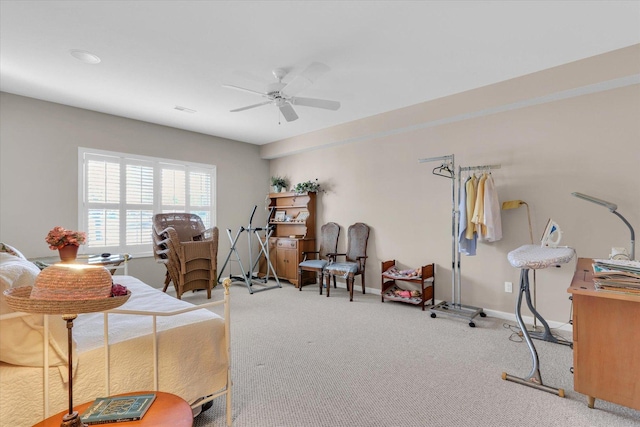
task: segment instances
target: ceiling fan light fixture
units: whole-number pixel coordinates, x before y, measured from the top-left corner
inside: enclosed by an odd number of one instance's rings
[[[69,51],[72,56],[82,62],[89,64],[97,64],[101,62],[101,59],[96,55],[86,51],[82,50],[73,49]]]
[[[274,76],[279,82],[286,76],[287,72],[285,69],[281,68],[277,68],[273,70],[272,73]]]

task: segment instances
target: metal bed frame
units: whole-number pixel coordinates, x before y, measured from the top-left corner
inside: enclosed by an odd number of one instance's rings
[[[228,278],[223,281],[224,291],[224,299],[187,308],[168,312],[115,309],[104,312],[105,383],[106,394],[110,395],[110,361],[108,316],[114,314],[152,316],[153,322],[153,358],[154,390],[158,391],[158,353],[156,320],[158,316],[172,316],[192,311],[223,305],[224,309],[225,337],[225,348],[228,357],[226,386],[222,389],[191,404],[192,410],[221,396],[226,396],[226,422],[228,426],[232,426],[232,392],[231,369],[230,322],[230,299],[229,288],[232,281]],[[43,402],[45,419],[50,416],[49,401],[49,345],[48,340],[43,346]],[[12,313],[0,316],[0,321],[8,319],[21,317],[30,315],[30,313]],[[49,316],[44,314],[44,336],[49,337]]]

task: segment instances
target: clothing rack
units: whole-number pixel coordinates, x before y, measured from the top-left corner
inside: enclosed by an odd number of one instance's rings
[[[489,170],[500,169],[501,165],[486,165],[458,167],[457,175],[455,171],[455,154],[429,158],[419,159],[420,163],[432,162],[439,161],[443,162],[440,167],[433,168],[432,174],[451,179],[452,221],[452,297],[451,302],[443,301],[435,305],[430,308],[432,318],[436,318],[438,313],[459,317],[469,320],[469,327],[475,327],[475,323],[473,320],[476,316],[487,317],[482,308],[461,304],[461,257],[459,249],[459,241],[458,237],[459,223],[459,217],[460,213],[458,209],[462,184],[461,177],[463,171]]]

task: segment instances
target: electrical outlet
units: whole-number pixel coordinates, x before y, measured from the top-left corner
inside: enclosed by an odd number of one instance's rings
[[[513,291],[513,286],[512,282],[505,282],[504,284],[505,288],[505,292],[510,293],[514,292]]]

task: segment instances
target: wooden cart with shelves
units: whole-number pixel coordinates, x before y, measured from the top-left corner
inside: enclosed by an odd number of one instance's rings
[[[269,240],[269,257],[279,279],[284,279],[298,287],[298,264],[303,260],[303,252],[315,251],[315,231],[316,193],[297,194],[292,192],[284,192],[282,193],[270,193],[268,197],[269,203],[268,210],[274,208],[268,223],[275,228]],[[304,284],[315,283],[315,275],[311,272],[304,272],[301,279]],[[266,272],[266,263],[261,259],[260,266],[261,275]]]
[[[396,301],[421,306],[424,312],[427,301],[431,300],[431,305],[435,304],[434,295],[435,297],[435,264],[428,264],[420,267],[420,276],[408,276],[388,273],[389,270],[396,265],[395,260],[382,261],[381,288],[381,301]],[[394,290],[402,290],[404,289],[395,282],[398,281],[419,284],[421,295],[413,297],[396,295]]]

